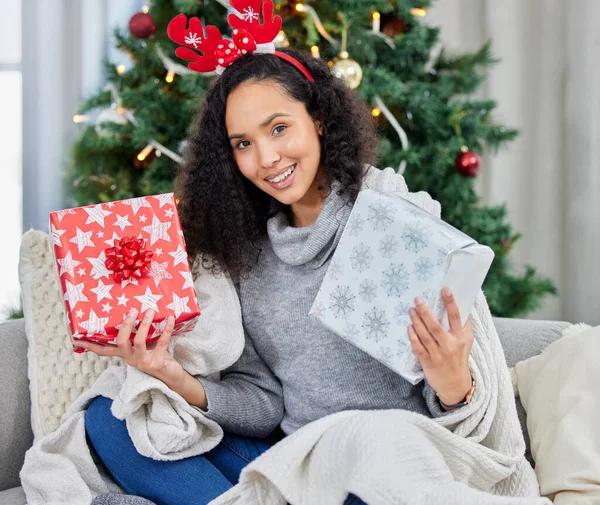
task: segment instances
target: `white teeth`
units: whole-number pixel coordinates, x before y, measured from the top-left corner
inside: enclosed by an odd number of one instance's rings
[[[294,167],[290,167],[287,171],[274,178],[269,180],[270,182],[274,182],[276,183],[280,182],[284,180],[294,171]]]

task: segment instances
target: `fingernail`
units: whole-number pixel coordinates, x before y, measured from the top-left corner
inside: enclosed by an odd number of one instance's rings
[[[175,320],[174,316],[169,316],[167,319],[167,324],[172,325],[174,324]]]
[[[451,291],[449,287],[445,287],[443,290],[443,294],[446,296],[450,296],[451,295]]]
[[[409,312],[409,315],[414,317],[416,315],[416,311],[415,309],[411,307],[408,312]]]
[[[415,300],[414,299],[416,305],[420,305],[425,302],[424,301],[421,297],[416,297]]]
[[[128,316],[135,318],[137,316],[138,312],[136,308],[132,308],[129,313]]]
[[[409,336],[410,336],[414,335],[415,331],[413,325],[409,325],[408,328],[408,332]]]
[[[148,310],[147,310],[144,316],[145,321],[146,320],[150,320],[153,318],[154,314],[154,310],[150,309]]]

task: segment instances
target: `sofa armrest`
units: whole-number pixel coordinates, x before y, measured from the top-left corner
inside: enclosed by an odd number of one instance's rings
[[[570,322],[556,321],[517,319],[503,318],[493,318],[504,352],[508,367],[512,367],[518,362],[539,354],[551,343],[561,337],[563,330],[571,324]]]
[[[33,442],[33,434],[31,428],[30,409],[30,396],[27,372],[27,341],[23,319],[0,323],[0,491],[20,486],[19,473],[24,461],[25,452],[30,448]]]
[[[518,362],[539,354],[543,351],[545,347],[562,336],[563,330],[568,327],[571,323],[559,321],[547,321],[503,318],[493,318],[503,349],[508,367],[512,367]],[[517,413],[526,444],[525,458],[535,467],[535,463],[531,454],[530,440],[527,428],[527,416],[519,398],[516,398],[516,405]]]

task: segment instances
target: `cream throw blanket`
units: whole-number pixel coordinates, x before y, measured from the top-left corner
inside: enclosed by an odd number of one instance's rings
[[[341,412],[311,423],[280,442],[244,469],[239,484],[210,505],[284,505],[286,501],[295,505],[342,504],[348,492],[356,494],[370,505],[391,504],[511,504],[533,505],[551,503],[540,498],[535,474],[524,457],[525,446],[517,416],[510,378],[498,337],[484,297],[481,292],[471,313],[475,338],[470,364],[477,386],[473,401],[467,406],[435,420],[402,410]],[[221,429],[160,382],[130,367],[121,371],[111,367],[100,376],[92,390],[81,396],[64,415],[59,429],[40,440],[27,454],[21,477],[29,505],[88,505],[96,495],[121,490],[98,471],[85,442],[84,413],[90,399],[99,394],[113,398],[113,415],[126,420],[129,433],[140,453],[156,459],[175,460],[206,452],[217,444],[222,434]],[[198,338],[187,341],[176,355],[198,374],[214,373],[235,361],[241,352],[243,339],[239,302],[231,282],[203,274],[197,287],[202,315],[193,333]],[[365,182],[366,186],[379,191],[397,191],[418,205],[439,217],[441,207],[425,193],[409,193],[403,178],[389,168],[382,171],[370,168]]]
[[[59,428],[38,440],[27,453],[20,477],[29,505],[90,505],[95,495],[123,491],[97,467],[86,442],[85,421],[84,416],[88,405],[97,395],[114,399],[111,410],[114,416],[125,421],[128,432],[138,452],[143,455],[158,460],[177,460],[201,454],[210,450],[220,442],[223,432],[217,423],[205,417],[199,409],[191,406],[178,394],[169,389],[163,382],[130,366],[111,366],[102,373],[90,389],[78,397],[63,415]],[[168,349],[191,375],[209,375],[214,374],[234,363],[240,357],[244,344],[244,338],[239,301],[232,282],[224,276],[216,278],[200,268],[195,285],[202,314],[193,331],[173,338]]]
[[[502,504],[525,505],[550,504],[549,500],[539,497],[539,487],[534,471],[524,457],[525,444],[517,416],[512,386],[503,351],[484,296],[480,291],[471,315],[475,339],[470,360],[471,371],[478,387],[470,404],[436,419],[401,410],[367,411],[348,411],[331,415],[305,426],[283,440],[242,470],[239,484],[209,504],[216,505],[324,505],[342,504],[348,493],[353,493],[370,505],[426,504],[437,505],[489,505]],[[381,172],[370,170],[365,185],[378,191],[398,191],[418,205],[440,217],[440,206],[425,193],[409,193],[404,180],[389,168]]]

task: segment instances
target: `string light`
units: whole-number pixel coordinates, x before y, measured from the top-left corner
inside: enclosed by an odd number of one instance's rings
[[[87,122],[92,118],[88,115],[83,115],[77,114],[73,116],[73,122],[76,123],[83,123]]]
[[[154,146],[150,144],[149,144],[137,155],[137,159],[140,161],[144,161],[149,154],[154,150]]]
[[[142,8],[142,12],[147,14],[149,11],[149,0],[145,0],[143,5]]]
[[[327,40],[331,45],[335,47],[339,47],[339,42],[335,39],[328,33],[315,10],[312,6],[303,4],[304,3],[298,3],[295,7],[298,12],[307,13],[312,17],[313,23],[315,27],[321,36]]]
[[[412,8],[410,11],[410,12],[413,16],[422,17],[426,16],[426,9],[424,8]]]
[[[124,64],[119,64],[116,68],[117,73],[120,75],[122,75],[126,70],[126,68]]]
[[[379,12],[375,11],[372,15],[372,31],[375,32],[379,32],[380,30],[380,17],[381,17]]]
[[[165,79],[167,83],[172,83],[174,79],[175,72],[172,70],[170,70],[167,74],[165,78]]]
[[[315,45],[314,44],[311,48],[311,55],[315,58],[320,58],[320,54],[319,47]]]
[[[381,113],[381,109],[378,107],[374,107],[371,112],[373,117],[378,117]]]

